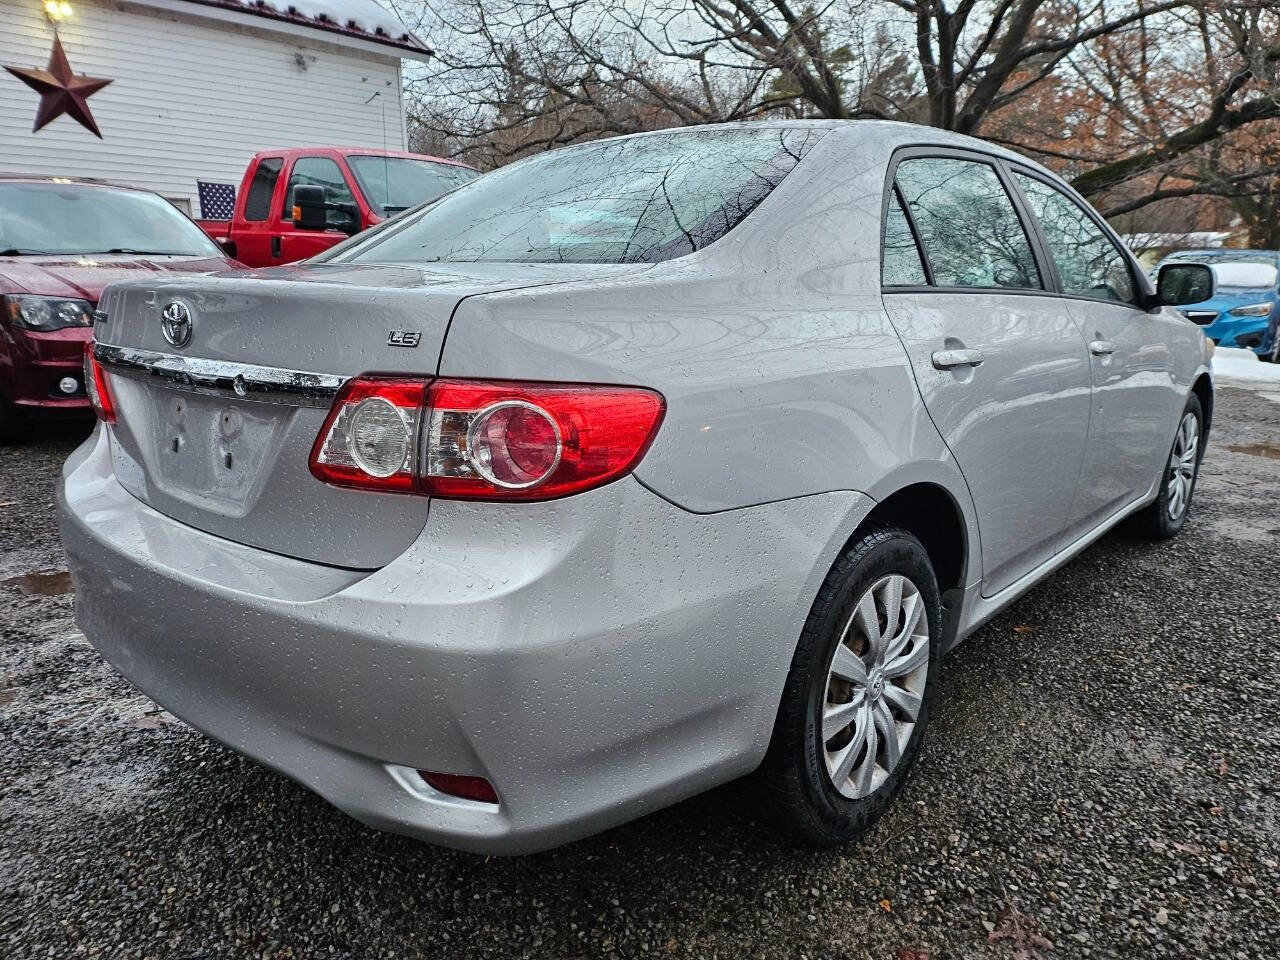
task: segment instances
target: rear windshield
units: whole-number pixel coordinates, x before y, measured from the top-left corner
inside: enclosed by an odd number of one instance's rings
[[[1253,261],[1228,261],[1216,260],[1211,265],[1217,277],[1218,285],[1227,287],[1270,288],[1275,286],[1277,281],[1277,265]]]
[[[384,216],[395,214],[429,201],[477,177],[479,173],[469,167],[408,158],[367,155],[351,155],[346,160],[366,200],[375,211]]]
[[[824,131],[764,127],[672,132],[603,142],[540,154],[487,175],[336,254],[345,262],[533,262],[600,263],[654,262],[678,257],[709,245],[732,229],[789,173]]]
[[[1278,281],[1277,254],[1271,251],[1231,251],[1227,250],[1197,251],[1192,250],[1172,254],[1159,264],[1182,262],[1193,262],[1208,264],[1215,273],[1217,286],[1244,288],[1274,288]]]
[[[0,183],[0,256],[39,255],[84,255],[112,253],[217,257],[221,253],[204,232],[165,199],[150,193],[71,183],[15,183]]]

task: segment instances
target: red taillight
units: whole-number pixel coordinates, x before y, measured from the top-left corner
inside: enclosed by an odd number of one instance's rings
[[[98,418],[104,423],[113,424],[117,421],[113,400],[105,373],[93,353],[94,344],[91,340],[86,346],[84,365],[86,390],[92,406]]]
[[[451,774],[420,770],[419,774],[433,788],[445,794],[486,803],[499,804],[499,799],[492,785],[482,777]]]
[[[504,500],[541,500],[564,496],[601,485],[632,471],[648,447],[664,414],[664,399],[652,390],[625,387],[447,380],[433,382],[360,378],[349,383],[332,410],[312,451],[311,470],[326,482],[369,489],[417,493],[446,498]]]
[[[426,383],[422,380],[357,378],[349,382],[336,400],[313,447],[310,459],[310,469],[316,477],[334,485],[409,493],[415,488],[418,432]]]
[[[648,448],[664,413],[664,401],[658,393],[640,388],[441,380],[429,385],[423,481],[424,491],[439,497],[478,499],[547,499],[580,492],[616,479],[633,469]]]

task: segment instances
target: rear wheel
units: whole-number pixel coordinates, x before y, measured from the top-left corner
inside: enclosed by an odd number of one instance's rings
[[[1184,526],[1190,509],[1202,453],[1203,425],[1202,407],[1197,396],[1193,393],[1188,399],[1178,426],[1169,456],[1162,471],[1157,498],[1136,517],[1139,529],[1152,539],[1167,539],[1176,535]]]
[[[887,528],[866,535],[844,552],[824,583],[797,646],[763,773],[772,807],[779,822],[806,843],[823,847],[859,837],[877,821],[906,781],[919,750],[936,691],[941,627],[941,604],[936,579],[927,554],[917,538],[903,529]]]

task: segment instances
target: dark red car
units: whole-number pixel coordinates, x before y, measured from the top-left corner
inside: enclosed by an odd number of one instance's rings
[[[151,192],[107,184],[61,178],[0,176],[0,438],[10,434],[23,420],[38,414],[91,414],[83,380],[83,348],[92,335],[93,312],[103,288],[111,282],[149,272],[209,272],[236,266],[203,231],[169,202]]]

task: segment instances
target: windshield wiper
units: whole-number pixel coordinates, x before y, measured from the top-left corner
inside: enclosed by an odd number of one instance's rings
[[[84,255],[107,254],[150,255],[161,256],[184,255],[178,252],[170,251],[147,250],[121,247],[100,251],[91,251]]]
[[[0,251],[0,256],[7,257],[29,255],[50,255],[48,252],[34,249],[11,247]]]

